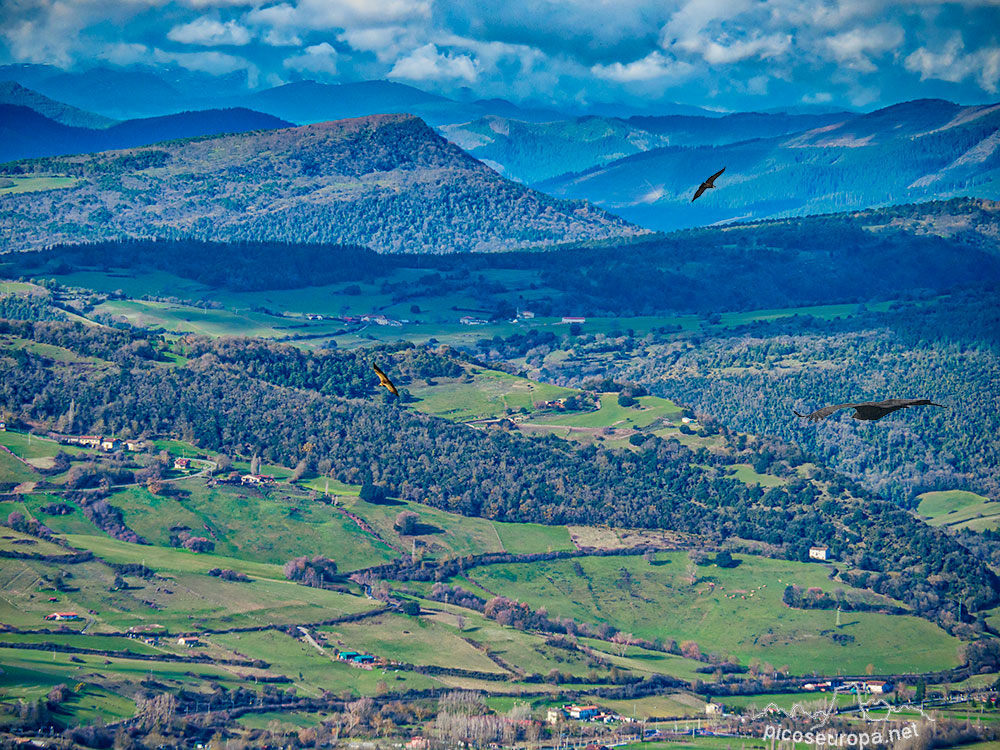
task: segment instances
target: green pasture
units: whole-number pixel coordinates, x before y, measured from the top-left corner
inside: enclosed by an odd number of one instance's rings
[[[735,471],[733,475],[735,478],[747,485],[759,485],[765,488],[785,485],[789,482],[783,478],[770,475],[760,474],[755,471],[751,465],[747,464],[734,464]]]
[[[9,175],[3,175],[4,180],[13,181],[13,185],[0,188],[0,195],[26,193],[74,187],[82,181],[78,178],[62,176],[37,176],[25,177]]]
[[[788,609],[780,600],[785,585],[851,588],[827,580],[825,567],[757,557],[742,557],[740,566],[730,569],[697,567],[695,585],[689,584],[686,554],[678,552],[657,556],[667,564],[652,566],[640,558],[587,558],[578,560],[585,575],[576,575],[571,560],[483,567],[469,572],[468,578],[536,607],[545,606],[549,613],[592,623],[606,622],[642,637],[697,642],[702,650],[737,656],[744,665],[756,658],[777,667],[788,666],[793,673],[850,671],[862,674],[870,663],[876,673],[928,671],[957,665],[959,641],[925,620],[910,616],[893,616],[870,613],[851,613],[837,629],[833,611]],[[841,645],[832,636],[840,634],[854,638]]]
[[[230,557],[280,565],[297,556],[323,554],[337,561],[341,569],[347,571],[379,564],[394,556],[393,552],[380,541],[363,531],[337,507],[320,503],[293,486],[279,484],[267,489],[228,485],[208,486],[202,479],[192,479],[173,484],[188,494],[181,497],[154,495],[143,487],[133,487],[113,495],[108,501],[123,511],[127,525],[155,544],[167,546],[172,526],[188,526],[193,534],[214,540],[216,552]]]
[[[440,380],[437,385],[429,386],[418,381],[408,386],[410,392],[421,400],[414,406],[418,410],[454,421],[468,421],[503,416],[508,410],[517,411],[523,408],[530,412],[534,410],[533,404],[538,401],[550,401],[571,396],[579,391],[529,380],[495,370],[476,370],[471,384],[456,380]]]
[[[376,530],[380,537],[409,552],[415,539],[433,556],[444,554],[464,555],[506,551],[519,554],[574,548],[566,527],[507,523],[452,513],[419,503],[399,500],[388,504],[372,504],[351,496],[345,496],[340,498],[344,507],[365,520]],[[401,537],[394,527],[395,519],[401,511],[415,512],[421,518],[417,535]]]
[[[290,677],[300,692],[316,698],[325,690],[340,694],[375,695],[379,682],[385,681],[391,691],[440,687],[441,683],[431,677],[413,672],[387,671],[381,669],[365,670],[337,661],[331,649],[325,649],[326,653],[321,653],[300,637],[293,637],[278,631],[218,634],[207,637],[211,643],[251,658],[262,659],[272,664],[271,670]]]
[[[1000,528],[1000,504],[987,498],[972,492],[956,490],[923,493],[917,497],[920,501],[916,513],[927,518],[929,525],[971,529],[977,531]]]
[[[65,624],[44,622],[44,616],[53,611],[74,611],[95,622],[93,632],[124,631],[130,628],[161,626],[173,632],[248,626],[264,626],[316,622],[372,609],[377,604],[361,596],[307,587],[283,580],[257,579],[246,582],[230,582],[204,574],[205,569],[195,570],[174,558],[202,557],[201,564],[239,569],[239,562],[220,557],[110,541],[117,545],[138,548],[133,555],[119,557],[118,562],[140,562],[155,570],[159,576],[150,580],[126,575],[124,588],[118,585],[114,571],[97,561],[69,566],[30,560],[10,560],[0,571],[0,622],[22,628],[59,627]],[[73,577],[64,577],[63,591],[56,591],[43,577],[52,578],[60,571]],[[245,572],[260,572],[261,564],[243,565]],[[87,622],[64,623],[75,631],[85,626]],[[107,560],[108,548],[94,545]],[[81,539],[104,541],[91,536]],[[73,540],[79,546],[79,536]]]
[[[324,627],[320,629],[327,637],[326,648],[333,655],[338,650],[361,651],[396,661],[418,665],[429,665],[503,674],[508,674],[484,654],[464,640],[457,629],[437,621],[394,614],[386,614],[375,619]]]

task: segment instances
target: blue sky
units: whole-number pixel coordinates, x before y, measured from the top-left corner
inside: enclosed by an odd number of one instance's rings
[[[1000,100],[1000,0],[971,0],[957,3],[857,0],[317,0],[0,0],[0,62],[32,62],[79,69],[101,65],[175,66],[215,74],[245,71],[249,87],[264,87],[306,78],[330,82],[386,78],[433,91],[568,106],[621,101],[636,105],[672,101],[730,110],[809,104],[871,108],[917,97],[941,97],[965,103]]]

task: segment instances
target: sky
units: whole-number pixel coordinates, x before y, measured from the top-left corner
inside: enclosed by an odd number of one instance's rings
[[[963,103],[1000,101],[1000,0],[966,0],[962,2],[851,0],[278,0],[0,0],[0,63],[43,63],[77,71],[98,66],[172,66],[215,75],[241,73],[249,88],[263,88],[302,79],[336,82],[389,79],[446,95],[509,100],[567,107],[619,102],[652,107],[658,102],[679,102],[720,110],[763,109],[805,104],[870,109],[914,98],[939,97]]]

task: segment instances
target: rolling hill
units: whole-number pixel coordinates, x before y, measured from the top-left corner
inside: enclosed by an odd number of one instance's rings
[[[56,101],[12,81],[0,80],[0,104],[27,107],[44,116],[66,126],[85,128],[104,128],[114,124],[115,120]]]
[[[440,137],[419,119],[404,115],[384,115],[285,129],[201,138],[138,149],[64,158],[51,158],[11,163],[4,171],[14,188],[0,195],[0,217],[9,231],[8,249],[38,249],[48,244],[138,236],[183,237],[217,240],[266,240],[367,245],[381,252],[442,252],[511,249],[564,242],[630,237],[646,232],[584,202],[560,201],[508,181]],[[64,189],[18,192],[18,182],[62,175]]]
[[[210,110],[130,120],[99,128],[70,126],[49,118],[29,106],[0,104],[0,131],[5,136],[0,143],[0,162],[26,158],[93,152],[147,145],[165,140],[288,127],[290,123],[268,115],[245,109]]]
[[[717,146],[663,147],[576,174],[557,177],[538,186],[556,196],[587,199],[647,228],[666,230],[740,220],[831,212],[968,195],[984,198],[1000,198],[1000,132],[1000,105],[964,107],[939,100],[920,100],[887,108],[803,132]],[[723,166],[728,169],[714,190],[692,205],[691,196],[699,181]]]

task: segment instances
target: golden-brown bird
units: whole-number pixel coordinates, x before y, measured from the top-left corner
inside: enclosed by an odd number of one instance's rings
[[[391,393],[398,398],[399,396],[398,390],[385,373],[385,372],[381,370],[377,364],[373,362],[373,368],[380,380],[380,385],[385,387]]]

